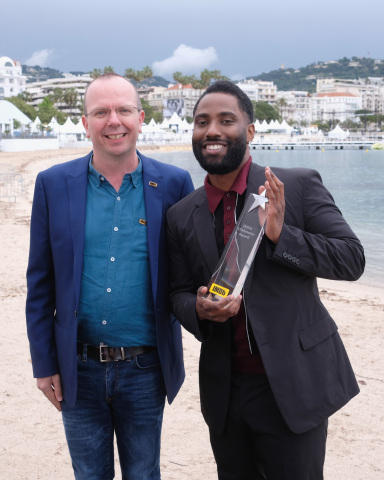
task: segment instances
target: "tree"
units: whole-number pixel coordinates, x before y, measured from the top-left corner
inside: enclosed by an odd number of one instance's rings
[[[73,109],[77,107],[78,99],[78,92],[73,88],[68,88],[63,94],[63,100],[65,104],[69,107],[71,114],[73,111]]]
[[[51,96],[54,104],[56,104],[62,102],[63,100],[64,93],[62,88],[57,87],[55,88],[54,88],[52,93]]]
[[[162,116],[162,112],[159,111],[154,109],[146,100],[142,99],[141,100],[142,107],[145,113],[145,117],[147,122],[149,122],[152,117],[156,122],[161,122],[163,118]]]
[[[11,97],[4,99],[12,103],[29,118],[33,121],[36,117],[37,116],[37,112],[35,108],[31,105],[28,105],[24,99],[26,95],[22,95],[26,92],[23,92],[23,93],[16,96]]]
[[[285,98],[282,97],[277,100],[276,105],[278,107],[281,119],[283,119],[283,112],[286,107],[288,107],[288,103]]]
[[[153,72],[151,68],[149,66],[145,66],[141,71],[142,80],[144,80],[153,76]]]
[[[258,102],[252,101],[252,102],[254,109],[254,114],[255,118],[259,120],[261,123],[264,119],[268,122],[272,120],[278,120],[279,118],[279,112],[271,105],[266,102]]]
[[[133,81],[139,83],[148,78],[150,78],[153,76],[153,72],[151,68],[149,66],[145,66],[142,70],[135,70],[131,68],[126,69],[124,75],[125,77],[131,81]]]
[[[105,74],[111,73],[115,73],[113,67],[109,66],[105,66],[107,67],[104,67],[103,72]]]
[[[21,122],[16,119],[13,119],[13,129],[16,130],[20,129],[21,127]]]
[[[54,116],[59,123],[64,123],[67,117],[65,113],[60,111],[55,108],[52,99],[48,96],[43,99],[43,101],[38,105],[37,114],[43,124],[48,124]]]
[[[321,120],[317,120],[311,123],[314,125],[317,125],[318,129],[324,131],[329,131],[329,123],[322,122]]]
[[[30,92],[25,90],[26,91],[21,92],[18,96],[20,98],[25,102],[28,103],[32,102],[33,98],[33,96]]]
[[[210,84],[212,80],[228,80],[228,77],[220,74],[222,73],[218,70],[214,70],[210,71],[206,69],[200,73],[200,78],[198,78],[194,75],[184,75],[178,71],[173,74],[173,79],[177,82],[183,84],[181,85],[186,85],[191,84],[193,88],[198,89],[203,89],[207,88]]]
[[[363,124],[365,131],[367,128],[367,123],[370,122],[369,117],[373,115],[373,112],[369,110],[365,109],[355,110],[355,115],[359,117]]]
[[[96,68],[94,69],[90,72],[89,73],[91,78],[94,79],[98,78],[102,73],[103,72],[99,69]]]

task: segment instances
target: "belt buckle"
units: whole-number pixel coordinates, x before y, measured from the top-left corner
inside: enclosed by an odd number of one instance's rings
[[[101,342],[99,346],[100,358],[99,356],[100,362],[108,362],[108,360],[109,359],[105,358],[104,348],[110,348],[102,343]]]
[[[110,347],[101,343],[99,347],[100,355],[100,362],[108,362],[121,360],[125,360],[125,356],[124,347]],[[111,357],[110,353],[108,351],[108,355],[105,355],[104,349],[106,348],[109,349],[109,348],[113,348],[115,354]],[[120,355],[116,355],[119,351]]]

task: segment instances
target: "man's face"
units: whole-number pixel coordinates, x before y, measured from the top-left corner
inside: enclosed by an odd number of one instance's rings
[[[240,167],[242,163],[248,161],[248,154],[247,143],[252,140],[254,133],[254,124],[248,124],[248,117],[239,107],[237,99],[234,95],[222,93],[211,93],[202,98],[196,110],[194,118],[194,128],[192,140],[193,151],[202,168],[211,174],[223,175],[234,171]]]
[[[112,109],[130,105],[137,107],[137,95],[132,85],[122,78],[116,77],[97,80],[89,87],[86,97],[86,108],[87,116],[83,116],[82,120],[88,138],[92,139],[94,154],[102,158],[107,156],[117,158],[128,156],[136,150],[136,144],[138,135],[141,130],[144,118],[144,112],[135,109],[131,116],[119,116],[115,110],[111,110],[110,114],[103,118],[98,118],[89,113],[102,109]]]

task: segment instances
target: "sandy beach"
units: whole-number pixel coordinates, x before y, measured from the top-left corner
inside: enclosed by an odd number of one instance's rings
[[[1,306],[1,324],[4,334],[0,342],[2,365],[0,373],[0,435],[2,439],[0,446],[1,478],[9,480],[65,480],[74,479],[60,415],[37,389],[32,373],[25,323],[26,271],[29,240],[29,222],[35,178],[38,172],[54,164],[70,160],[85,154],[89,149],[73,149],[11,153],[0,152],[0,171],[4,170],[4,164],[14,168],[15,173],[23,175],[23,194],[12,201],[0,197],[1,247],[2,256],[0,284]],[[337,323],[360,385],[361,393],[330,419],[325,470],[325,480],[384,480],[384,414],[382,403],[384,396],[384,289],[358,283],[319,281],[322,300]],[[215,464],[210,447],[207,428],[200,413],[198,385],[198,364],[200,345],[189,333],[183,331],[185,362],[187,377],[179,395],[171,406],[166,405],[163,428],[161,464],[163,480],[213,480],[217,478]],[[121,479],[119,467],[116,459],[116,479]]]

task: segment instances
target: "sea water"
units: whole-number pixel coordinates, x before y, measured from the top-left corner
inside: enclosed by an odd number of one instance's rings
[[[320,173],[324,184],[331,193],[338,207],[349,224],[364,246],[366,259],[366,269],[360,281],[367,284],[384,286],[384,151],[364,150],[280,150],[251,150],[252,160],[262,166],[279,167],[306,167],[315,169]],[[151,152],[150,156],[164,162],[189,170],[196,188],[202,185],[206,174],[195,159],[192,151],[176,151],[174,152]]]

